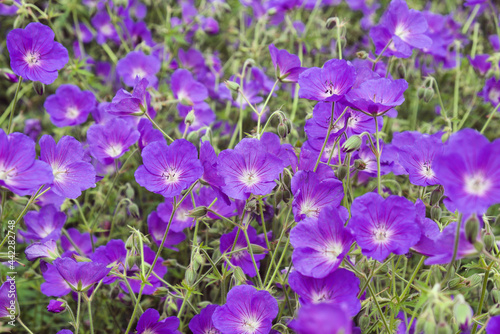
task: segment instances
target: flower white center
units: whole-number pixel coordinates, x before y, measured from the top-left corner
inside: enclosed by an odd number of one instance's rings
[[[180,176],[180,174],[176,169],[172,168],[168,169],[166,169],[162,174],[162,176],[165,180],[166,183],[174,183],[178,181]]]
[[[0,180],[7,180],[12,176],[14,176],[10,174],[14,171],[15,167],[10,169],[11,170],[6,170],[6,168],[2,166],[0,166]]]
[[[395,36],[396,35],[402,39],[403,41],[407,37],[410,32],[404,24],[400,23],[396,26],[395,32]]]
[[[251,170],[246,170],[248,171],[243,172],[240,178],[240,181],[244,183],[244,184],[248,186],[252,186],[259,182],[260,180],[256,172]]]
[[[54,166],[52,166],[53,171],[54,181],[61,181],[65,178],[65,174],[69,173],[68,172],[67,170],[60,169]]]
[[[320,290],[322,291],[315,291],[315,292],[312,297],[313,302],[316,303],[322,303],[322,302],[330,300],[330,295],[328,291],[324,291]]]
[[[495,89],[491,89],[488,95],[489,100],[493,102],[493,103],[497,103],[500,99],[500,90]]]
[[[185,222],[192,218],[188,217],[189,211],[187,210],[183,210],[181,209],[177,211],[176,215],[176,219],[180,221]]]
[[[340,243],[332,242],[333,243],[328,244],[324,250],[323,251],[324,256],[330,260],[334,261],[337,260],[338,256],[342,253],[343,249],[341,244]]]
[[[141,79],[145,77],[146,76],[146,72],[141,68],[136,68],[132,70],[132,76],[133,78],[138,77]]]
[[[331,81],[327,80],[326,79],[324,86],[325,89],[324,94],[328,95],[329,96],[336,95],[340,92],[339,91],[338,87],[335,87],[333,83]]]
[[[68,107],[66,111],[66,117],[70,119],[74,119],[78,117],[80,114],[79,110],[75,107]]]
[[[477,174],[475,175],[467,176],[465,179],[465,188],[466,192],[472,195],[481,196],[485,196],[488,191],[491,187],[491,182],[485,178],[482,174]]]
[[[421,167],[420,174],[426,178],[429,179],[434,177],[435,175],[431,167],[431,163],[429,162],[426,162],[422,163],[420,167]]]
[[[300,213],[305,215],[308,217],[316,217],[319,215],[320,207],[319,209],[316,205],[315,207],[315,203],[308,199],[307,198],[300,206]]]
[[[382,225],[379,226],[372,230],[372,234],[375,242],[379,244],[385,244],[389,240],[392,233],[388,230],[386,226]]]
[[[111,144],[105,151],[106,154],[111,157],[114,158],[118,156],[122,153],[123,148],[122,145],[117,143],[118,144]]]
[[[253,316],[251,315],[247,315],[243,320],[241,329],[245,332],[242,333],[248,334],[252,334],[258,332],[260,325],[260,321]]]
[[[111,24],[112,23],[108,23],[100,28],[101,33],[106,36],[109,36],[113,34],[113,28]]]
[[[25,55],[24,56],[24,61],[26,61],[27,62],[29,67],[31,67],[37,64],[40,60],[40,54],[37,52],[31,51],[27,51],[29,52]]]

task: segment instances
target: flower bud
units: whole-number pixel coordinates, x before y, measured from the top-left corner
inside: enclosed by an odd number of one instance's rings
[[[236,266],[233,271],[233,275],[237,282],[244,283],[246,283],[247,278],[246,277],[243,271],[240,267]]]
[[[0,76],[2,76],[7,80],[13,83],[17,83],[19,80],[19,78],[8,69],[6,69],[2,68],[1,70],[0,68]]]
[[[327,19],[326,24],[326,28],[329,30],[331,30],[335,28],[338,24],[338,18],[336,17],[331,17]]]
[[[443,321],[438,324],[436,330],[436,334],[449,334],[453,333],[452,330],[451,326],[447,323]]]
[[[198,252],[197,251],[193,257],[194,261],[200,265],[203,265],[205,263],[205,259],[203,255]]]
[[[495,304],[498,304],[500,301],[500,291],[497,289],[492,289],[490,292],[492,299]]]
[[[192,109],[186,116],[184,120],[184,123],[188,126],[189,126],[194,123],[195,119],[194,109]]]
[[[368,53],[365,51],[358,51],[357,53],[356,51],[356,56],[358,59],[362,59],[363,60],[368,58]]]
[[[473,316],[471,307],[464,300],[462,295],[459,295],[458,302],[454,305],[453,312],[455,318],[458,324],[459,325],[463,325],[470,324],[472,320],[472,316]]]
[[[37,94],[41,96],[44,95],[45,91],[45,85],[42,83],[37,81],[33,81],[32,85],[34,90]]]
[[[483,243],[479,241],[475,241],[473,245],[475,246],[473,247],[477,250],[476,251],[480,252],[482,251],[484,247]]]
[[[169,290],[167,288],[163,287],[157,287],[153,294],[153,296],[164,297],[169,295]]]
[[[491,251],[494,246],[495,242],[495,237],[492,233],[486,232],[483,237],[483,241],[485,248],[488,252]]]
[[[420,98],[420,100],[424,98],[425,91],[426,87],[424,86],[420,86],[417,90],[417,96],[419,100]]]
[[[196,218],[200,218],[206,216],[208,212],[208,208],[205,206],[201,206],[193,209],[188,212],[188,217]]]
[[[278,135],[283,139],[286,138],[286,137],[289,133],[290,132],[286,123],[280,122],[277,128]]]
[[[496,316],[500,315],[500,307],[498,304],[496,305],[489,310],[488,312],[490,316]]]
[[[245,206],[245,210],[251,212],[255,212],[257,209],[258,208],[256,199],[251,199],[250,202],[249,200]]]
[[[354,167],[358,170],[362,170],[366,169],[366,164],[363,160],[359,159],[358,159],[354,161]]]
[[[125,194],[127,198],[132,199],[133,199],[135,195],[135,191],[134,190],[130,184],[131,183],[127,183],[126,186]]]
[[[426,87],[424,91],[423,100],[427,103],[431,101],[434,96],[434,91],[432,87]]]
[[[396,70],[400,79],[401,77],[402,79],[406,78],[407,70],[406,72],[406,67],[402,61],[400,61],[396,68]]]
[[[267,252],[267,249],[259,245],[255,244],[250,244],[250,247],[253,253],[256,254],[263,254]]]
[[[348,167],[344,165],[342,165],[338,167],[335,173],[336,176],[338,180],[343,180],[346,176],[348,171]]]
[[[359,149],[362,143],[362,141],[361,137],[357,135],[354,135],[350,137],[343,143],[342,147],[342,151],[348,153],[355,151]]]
[[[195,270],[191,267],[188,267],[186,270],[185,275],[185,279],[186,283],[188,286],[192,286],[195,283],[196,279],[196,274]]]
[[[232,81],[226,80],[225,83],[227,87],[228,88],[232,91],[237,92],[239,92],[240,88],[240,85],[237,83]]]
[[[449,280],[448,284],[448,288],[451,290],[459,289],[463,287],[464,286],[462,283],[462,279],[458,277],[457,277],[450,280]]]
[[[441,219],[442,211],[442,209],[438,206],[436,205],[431,208],[431,219],[436,220],[434,221],[439,221]]]
[[[474,243],[474,242],[477,238],[477,237],[479,230],[479,222],[476,216],[472,215],[466,222],[465,227],[465,234],[467,239],[470,243]]]
[[[430,205],[433,206],[439,203],[444,193],[444,188],[440,185],[438,185],[432,192],[430,198]]]
[[[139,209],[136,203],[131,202],[128,207],[129,213],[130,211],[131,216],[137,219],[141,218],[140,217]]]

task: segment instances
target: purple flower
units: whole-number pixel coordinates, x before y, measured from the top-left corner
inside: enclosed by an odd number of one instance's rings
[[[67,231],[70,237],[73,242],[70,242],[68,238],[65,235],[61,236],[61,245],[62,249],[66,252],[76,252],[76,248],[72,245],[74,243],[83,254],[80,255],[88,255],[92,254],[92,244],[89,233],[80,233],[77,229],[73,228],[69,228]],[[97,237],[93,236],[94,243],[97,242]]]
[[[29,137],[35,142],[37,138],[40,134],[42,130],[42,126],[41,121],[40,119],[26,119],[25,122],[25,127],[23,133],[27,135]]]
[[[441,139],[438,137],[425,134],[417,133],[413,143],[409,145],[404,145],[399,147],[399,162],[406,170],[409,174],[410,182],[415,185],[424,186],[435,185],[439,183],[434,171],[433,165],[435,156],[441,153],[443,146]],[[395,134],[394,137],[393,142],[399,143],[401,134]]]
[[[105,44],[107,40],[111,40],[118,44],[120,43],[120,39],[112,22],[111,23],[111,19],[106,11],[100,11],[92,18],[91,22],[93,26],[97,31],[96,41],[100,45]]]
[[[49,115],[52,123],[58,127],[73,126],[81,124],[85,122],[91,112],[96,106],[96,100],[94,94],[90,91],[81,91],[77,86],[66,84],[58,87],[55,94],[48,96],[44,104],[44,107]]]
[[[13,133],[8,135],[0,128],[0,186],[5,187],[19,196],[24,196],[32,193],[45,184],[51,184],[53,179],[52,171],[50,167],[47,163],[35,159],[36,156],[35,143],[32,139],[25,135],[20,133]]]
[[[357,297],[360,289],[359,286],[360,282],[353,272],[340,268],[323,278],[316,278],[304,276],[297,271],[292,271],[289,275],[288,282],[292,290],[299,295],[299,302],[304,305],[311,304],[326,303],[338,305],[343,305],[347,314],[352,317],[356,315],[361,310],[361,304]]]
[[[240,231],[235,244],[235,239],[238,231],[238,227],[235,227],[232,232],[222,235],[220,239],[220,249],[221,253],[226,253],[232,251],[234,246],[234,250],[240,250],[229,255],[231,259],[230,263],[232,265],[240,267],[244,273],[251,277],[255,277],[258,274],[253,264],[251,256],[247,249],[248,245],[243,231]],[[247,229],[250,244],[254,244],[265,248],[266,246],[264,234],[258,235],[256,231],[252,226],[248,226]],[[254,254],[254,258],[258,269],[260,268],[260,260],[264,259],[267,251],[263,254]]]
[[[352,89],[345,97],[346,102],[351,107],[373,115],[386,113],[395,107],[400,105],[405,101],[404,97],[404,93],[408,87],[408,83],[403,79],[393,80],[385,78],[378,79],[368,80],[359,85],[359,87]]]
[[[215,328],[212,320],[212,316],[215,310],[219,308],[219,305],[208,305],[203,309],[201,310],[199,314],[195,315],[192,319],[189,324],[189,329],[195,334],[222,334],[219,330]]]
[[[80,196],[82,191],[95,186],[95,181],[96,173],[94,167],[91,163],[84,161],[85,157],[85,152],[80,142],[69,136],[63,136],[56,145],[52,137],[48,135],[44,135],[40,140],[41,154],[40,159],[50,165],[53,171],[54,179],[51,188],[56,194],[68,198],[76,199]]]
[[[10,5],[0,4],[0,16],[11,16],[16,14],[18,10],[18,6],[15,4]],[[13,1],[19,5],[20,5],[20,0],[15,0]]]
[[[297,318],[288,324],[289,327],[299,334],[315,334],[319,333],[338,334],[352,334],[352,321],[342,306],[325,303],[321,303],[319,304],[310,304],[302,306],[299,310]]]
[[[164,137],[160,130],[154,128],[151,122],[146,118],[141,118],[138,125],[138,130],[140,134],[140,138],[138,142],[139,148],[142,150],[149,144],[156,141],[163,141]]]
[[[290,241],[294,248],[292,257],[294,266],[298,272],[304,275],[319,278],[323,278],[336,270],[349,250],[353,241],[353,237],[348,229],[344,227],[348,215],[346,210],[339,211],[336,207],[330,206],[323,209],[318,218],[307,218],[294,227],[290,234]]]
[[[227,296],[227,302],[215,310],[212,317],[213,323],[216,329],[225,334],[258,333],[269,333],[272,326],[272,322],[278,313],[278,304],[275,298],[266,290],[258,290],[252,286],[248,285],[234,286],[229,292]]]
[[[436,157],[434,163],[436,176],[444,187],[446,196],[452,201],[455,208],[463,214],[474,213],[482,214],[492,205],[500,202],[500,141],[489,142],[487,138],[476,131],[471,129],[464,129],[452,135],[444,146],[444,152]]]
[[[6,280],[0,287],[0,319],[9,318],[12,316],[15,316],[19,314],[17,298],[17,291],[15,282],[15,278],[11,278],[7,276]]]
[[[147,219],[148,225],[148,231],[152,238],[155,243],[159,246],[161,243],[165,233],[168,224],[169,216],[166,222],[162,219],[156,211],[154,211],[149,214]],[[165,247],[178,251],[178,249],[173,246],[178,244],[185,240],[186,236],[182,231],[178,232],[174,232],[173,228],[175,228],[172,223],[171,227],[168,234],[164,244]]]
[[[191,228],[195,222],[194,218],[188,216],[190,209],[191,211],[194,207],[190,196],[188,196],[178,207],[173,217],[170,230],[176,232],[182,232],[186,228]],[[164,202],[159,204],[157,210],[158,215],[165,223],[169,222],[173,209],[173,204],[171,198],[167,198]]]
[[[45,271],[43,271],[43,277],[45,282],[41,284],[40,288],[42,293],[47,296],[58,297],[62,297],[66,295],[72,291],[69,285],[53,264],[47,264],[47,267]],[[72,259],[66,258],[68,260],[73,261]]]
[[[160,61],[155,56],[151,55],[147,56],[141,51],[132,51],[123,58],[119,60],[116,66],[116,71],[125,84],[129,86],[134,86],[136,82],[136,78],[142,79],[145,78],[149,82],[149,86],[156,86],[158,81],[156,74],[160,71],[161,65]]]
[[[473,68],[474,68],[479,71],[480,75],[485,75],[491,67],[491,62],[487,62],[490,57],[490,55],[486,54],[480,54],[482,55],[477,55],[473,58],[470,57],[472,56],[467,56],[468,59]]]
[[[298,56],[291,54],[287,51],[278,49],[273,44],[269,45],[269,50],[273,64],[275,68],[276,74],[276,78],[282,82],[291,83],[296,83],[298,80],[301,73],[307,69],[302,67],[301,66],[301,62]]]
[[[198,153],[194,145],[184,139],[175,140],[169,147],[164,141],[157,141],[150,144],[142,150],[143,165],[139,166],[135,173],[137,183],[152,192],[160,194],[168,198],[179,195],[184,190],[201,177],[203,173],[203,168],[198,158]]]
[[[350,90],[354,83],[356,75],[355,67],[348,61],[336,59],[331,59],[324,64],[323,68],[312,67],[301,73],[299,76],[298,82],[300,86],[299,93],[299,97],[307,99],[319,101],[334,102],[338,101]]]
[[[404,0],[392,0],[388,8],[381,18],[379,25],[370,29],[370,35],[375,45],[377,54],[380,54],[389,42],[389,45],[382,55],[387,56],[395,56],[401,58],[405,58],[410,57],[414,48],[420,49],[429,48],[432,44],[432,40],[425,34],[428,28],[427,21],[422,13],[413,9],[408,9],[408,6]]]
[[[486,328],[486,333],[488,334],[492,334],[499,333],[500,331],[500,316],[493,316],[495,317],[491,317]]]
[[[25,251],[26,259],[29,261],[33,261],[39,258],[43,258],[47,261],[51,261],[55,259],[60,256],[57,246],[56,241],[52,240],[49,240],[43,243],[39,242],[33,243],[28,246]]]
[[[62,228],[66,221],[66,215],[64,212],[60,212],[52,205],[48,205],[41,208],[40,211],[30,211],[25,214],[24,219],[27,228],[27,232],[20,230],[18,231],[24,238],[35,241],[45,242],[49,240],[58,240],[60,237]]]
[[[66,310],[66,303],[58,300],[50,300],[48,306],[47,305],[47,310],[52,313],[60,313]]]
[[[57,332],[57,334],[72,334],[74,333],[70,330],[64,329],[62,330]]]
[[[38,81],[44,84],[52,84],[58,76],[58,71],[64,67],[68,61],[68,51],[59,43],[54,41],[54,33],[49,27],[37,22],[27,24],[26,29],[14,29],[7,34],[7,46],[11,60],[11,67],[14,73],[26,79],[34,81]]]
[[[208,92],[205,86],[201,83],[195,80],[192,75],[188,70],[182,69],[178,69],[172,74],[171,81],[171,88],[175,98],[182,104],[187,105],[193,105],[197,103],[202,102],[208,97]]]
[[[304,129],[309,139],[319,139],[322,146],[330,126],[332,110],[332,102],[318,102],[313,109],[313,117],[307,120]],[[343,106],[339,103],[336,103],[334,107],[334,118],[333,123],[335,123],[330,133],[330,138],[335,138],[345,132],[348,119],[347,118],[347,112],[340,118],[344,110],[345,106]]]
[[[381,262],[391,253],[401,255],[407,253],[411,247],[419,241],[421,236],[421,231],[417,214],[414,204],[405,198],[396,196],[390,196],[385,199],[381,196],[375,193],[368,193],[355,199],[351,207],[352,218],[350,220],[348,225],[351,229],[357,243],[362,249],[363,254]]]
[[[52,263],[62,277],[74,291],[86,291],[94,284],[103,279],[110,272],[110,268],[107,268],[104,264],[93,262],[77,262],[70,258],[58,258]]]
[[[291,184],[292,192],[294,196],[293,205],[293,211],[296,221],[300,221],[308,217],[318,217],[323,208],[331,205],[335,207],[339,206],[343,196],[343,189],[342,182],[330,175],[323,176],[318,173],[310,171],[299,171],[293,176]]]
[[[218,172],[218,162],[219,160],[214,150],[209,141],[203,141],[200,146],[200,161],[203,165],[204,171],[202,178],[202,180],[216,191],[218,195],[217,197],[222,200],[229,206],[231,202],[226,194],[222,192],[221,187],[225,185],[224,179]]]
[[[496,79],[497,78],[493,77],[486,81],[485,85],[482,90],[478,95],[479,96],[483,98],[484,102],[488,102],[492,104],[493,107],[496,107],[499,103],[500,105],[500,80],[496,80]]]
[[[90,153],[100,162],[104,164],[110,164],[116,159],[120,158],[132,145],[136,143],[140,136],[139,132],[135,130],[124,120],[116,118],[104,124],[95,124],[90,127],[87,132],[87,140],[89,145]]]
[[[150,308],[145,311],[141,316],[138,322],[136,329],[138,334],[173,334],[177,333],[177,329],[180,325],[180,321],[177,317],[173,316],[160,321],[160,315],[158,311]]]
[[[261,142],[257,139],[244,138],[235,148],[222,151],[219,155],[218,170],[219,174],[224,177],[225,185],[221,188],[227,195],[236,199],[246,200],[251,194],[258,195],[268,195],[276,185],[275,180],[279,178],[279,174],[283,171],[283,161],[275,156],[269,153]]]
[[[105,110],[110,114],[118,116],[140,115],[147,111],[151,99],[150,95],[147,91],[148,83],[147,79],[143,78],[143,79],[137,81],[135,85],[132,93],[130,93],[124,89],[120,89],[116,94],[111,103],[107,104]]]

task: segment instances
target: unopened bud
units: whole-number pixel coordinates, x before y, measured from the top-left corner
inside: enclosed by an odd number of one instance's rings
[[[362,143],[362,141],[361,137],[357,135],[354,135],[350,137],[343,143],[342,147],[342,151],[348,153],[355,151],[359,149]]]
[[[338,167],[335,173],[336,176],[338,180],[343,180],[346,176],[348,171],[348,167],[344,165],[342,165]]]
[[[437,326],[436,330],[436,334],[451,334],[452,332],[452,330],[449,324],[445,322],[440,322]]]
[[[434,221],[439,221],[441,218],[442,213],[442,209],[437,205],[436,205],[431,208],[431,219],[436,220]]]
[[[233,275],[236,280],[237,281],[241,283],[246,283],[247,278],[246,277],[243,271],[240,267],[235,267],[234,266]]]
[[[167,288],[163,287],[159,287],[154,291],[153,296],[164,297],[169,295],[169,290]]]
[[[132,203],[128,206],[129,213],[130,211],[131,216],[137,219],[141,218],[140,217],[139,209],[137,205],[138,204]]]
[[[483,243],[479,241],[475,241],[473,245],[477,252],[481,252],[482,251],[484,247]]]
[[[250,202],[249,200],[245,206],[245,210],[251,212],[255,212],[257,209],[258,208],[256,199],[251,199]]]
[[[253,253],[256,254],[263,254],[267,252],[267,249],[259,245],[254,244],[250,244],[250,247]]]
[[[424,86],[422,86],[417,89],[417,95],[418,99],[423,99],[424,97],[426,87]]]
[[[195,118],[194,109],[192,109],[186,116],[184,120],[184,123],[189,126],[193,124],[195,120]]]
[[[485,248],[488,252],[491,251],[494,246],[495,242],[495,236],[491,233],[488,232],[484,234],[483,241]]]
[[[368,58],[368,53],[365,51],[358,51],[357,53],[356,51],[356,56],[359,60],[360,59],[364,60]]]
[[[434,89],[433,91],[432,87],[426,87],[424,91],[423,100],[427,103],[431,101],[434,96]]]
[[[126,187],[125,194],[127,198],[132,199],[133,199],[135,195],[135,191],[134,190],[128,182],[126,185]]]
[[[327,19],[326,24],[326,28],[330,30],[331,30],[337,26],[338,24],[338,18],[336,17],[331,17]]]
[[[188,212],[188,216],[194,218],[200,218],[206,216],[208,212],[208,208],[205,206],[201,206],[193,209]]]
[[[185,276],[185,280],[187,285],[191,286],[195,283],[196,279],[196,274],[195,270],[191,267],[189,267],[186,269]]]
[[[44,95],[45,91],[45,85],[42,83],[34,80],[32,85],[34,90],[37,94],[41,96]]]
[[[232,81],[227,80],[225,83],[227,87],[228,88],[232,91],[237,92],[239,92],[240,88],[240,85],[237,83]]]
[[[492,316],[496,316],[500,315],[500,307],[498,304],[496,305],[488,311],[489,315]]]
[[[286,124],[287,123],[280,123],[277,128],[278,135],[282,138],[284,139],[289,134],[289,130]]]
[[[459,289],[459,288],[463,287],[462,280],[461,278],[457,277],[450,280],[449,280],[448,284],[448,288],[451,290]]]
[[[433,205],[439,204],[444,192],[444,188],[440,185],[439,184],[432,192],[430,198],[430,205],[435,206]]]
[[[358,159],[354,161],[354,167],[358,170],[365,170],[366,168],[366,164],[363,160],[359,159]]]
[[[465,226],[465,234],[467,239],[470,243],[474,243],[474,242],[477,238],[477,237],[479,230],[479,222],[476,216],[474,215],[473,215],[466,221]]]
[[[407,70],[406,72],[406,67],[402,61],[400,61],[396,69],[398,74],[399,78],[406,78]]]

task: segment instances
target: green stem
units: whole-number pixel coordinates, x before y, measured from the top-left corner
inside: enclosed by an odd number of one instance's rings
[[[404,300],[411,287],[412,282],[413,282],[417,275],[420,269],[424,263],[425,257],[426,256],[422,256],[420,259],[419,263],[418,263],[416,268],[415,268],[413,273],[409,281],[401,295],[399,299],[402,300]]]
[[[451,271],[451,267],[452,267],[455,261],[457,254],[460,236],[460,229],[462,221],[462,217],[461,214],[457,223],[456,233],[454,243],[454,249],[452,258],[448,266],[447,272],[443,281],[444,284],[448,279],[450,275]]]
[[[20,76],[18,79],[18,84],[16,88],[13,105],[10,112],[9,121],[7,130],[7,134],[10,134],[12,130],[12,124],[13,116],[15,112],[15,108],[18,100],[18,96],[20,88],[23,78]]]
[[[78,292],[77,310],[76,319],[75,330],[75,334],[78,334],[80,326],[80,319],[81,301],[81,292]]]
[[[391,333],[390,328],[385,317],[383,312],[381,308],[371,284],[368,284],[368,288],[373,299],[377,307],[378,311],[383,323],[387,333]]]
[[[161,129],[157,123],[153,120],[147,112],[146,111],[144,115],[150,120],[150,121],[166,138],[172,142],[175,140],[173,139]]]
[[[379,135],[378,122],[377,116],[374,116],[376,135],[376,145],[377,153],[376,151],[377,167],[377,182],[378,194],[382,196],[381,177],[381,160],[380,162],[381,154],[379,139]]]
[[[464,25],[462,29],[462,34],[467,34],[467,33],[469,29],[481,6],[480,5],[476,5],[473,9],[473,10],[468,19]]]
[[[263,286],[262,280],[260,276],[259,269],[256,263],[251,245],[248,234],[247,230],[247,226],[246,226],[242,228],[242,229],[244,233],[246,241],[247,241],[247,248],[249,253],[250,253],[252,260],[257,276],[259,284],[259,286],[262,290]]]
[[[480,314],[482,312],[483,304],[484,303],[488,280],[490,271],[492,266],[494,262],[493,263],[493,260],[487,268],[484,277],[482,287],[482,291],[479,304],[477,311],[477,314]],[[477,330],[478,325],[479,324],[475,323],[472,329],[472,334],[475,334]]]
[[[88,300],[88,311],[89,315],[90,331],[91,334],[94,334],[94,328],[93,323],[92,310],[91,306],[92,300],[90,297]]]
[[[486,122],[480,132],[481,134],[485,134],[484,133],[492,119],[493,119],[495,114],[500,106],[500,102],[492,111],[489,116]]]
[[[34,334],[33,333],[21,320],[21,318],[17,318],[17,322],[30,334]]]
[[[373,63],[372,67],[372,71],[374,70],[376,65],[380,60],[384,53],[392,42],[392,37],[385,46],[381,52],[377,57]]]
[[[455,44],[456,58],[456,75],[454,89],[453,110],[453,129],[454,133],[457,129],[458,123],[458,117],[459,95],[460,80],[461,70],[461,63],[460,54],[458,49],[459,45],[458,43]]]
[[[125,334],[128,334],[130,331],[136,317],[138,306],[142,297],[143,290],[145,286],[145,283],[142,283],[141,286],[137,299],[133,312],[133,313],[127,327]]]
[[[266,288],[267,289],[269,289],[275,278],[279,270],[281,264],[283,260],[286,255],[286,252],[290,242],[290,238],[287,238],[286,241],[283,251],[273,274],[270,279]]]
[[[260,131],[261,117],[263,113],[264,113],[268,103],[275,89],[275,88],[279,81],[279,79],[277,79],[274,84],[263,106],[260,113],[256,113],[258,114],[258,118],[257,131],[258,138],[259,140],[261,135]]]

